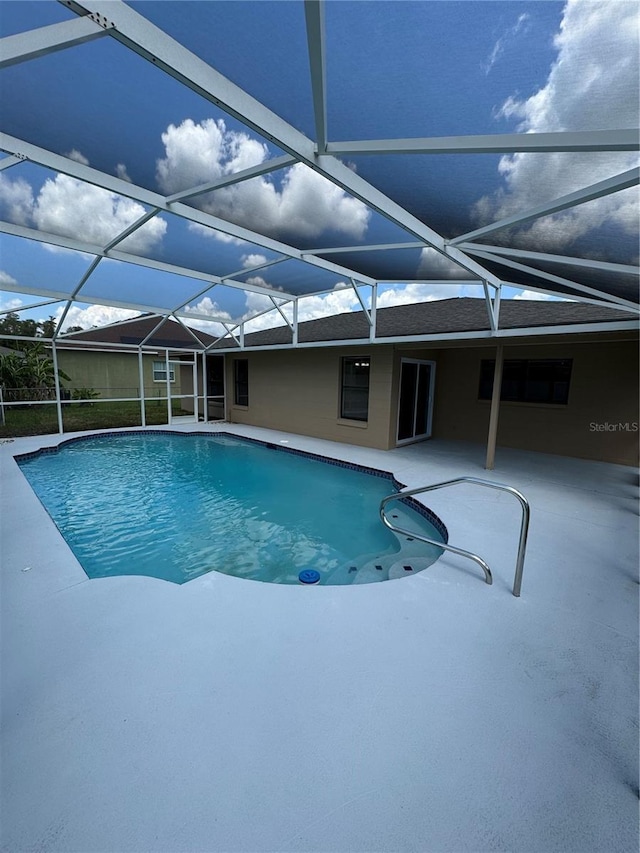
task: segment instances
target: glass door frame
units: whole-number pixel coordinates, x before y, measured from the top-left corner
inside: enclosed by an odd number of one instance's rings
[[[434,401],[436,361],[425,359],[401,357],[398,384],[398,400],[395,435],[396,439],[396,447],[430,438],[432,434],[433,406]],[[418,365],[416,373],[416,387],[414,397],[413,427],[414,431],[413,436],[399,440],[398,436],[400,425],[402,384],[402,374],[403,366],[406,362]],[[418,399],[417,386],[419,378],[419,365],[426,365],[430,367],[429,382],[429,392],[427,398],[426,432],[416,436],[415,432],[417,417],[417,409]]]

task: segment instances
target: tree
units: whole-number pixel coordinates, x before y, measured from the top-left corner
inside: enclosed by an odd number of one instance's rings
[[[16,351],[0,355],[0,384],[3,388],[5,400],[11,402],[54,399],[55,393],[55,373],[53,361],[45,351],[43,343],[38,341],[33,342],[16,340],[15,336],[44,337],[52,337],[55,331],[56,321],[54,317],[38,322],[34,320],[21,320],[17,314],[9,313],[0,322],[0,337],[4,335],[13,335],[14,339],[5,339],[6,347]],[[71,377],[58,370],[59,377],[69,382]]]

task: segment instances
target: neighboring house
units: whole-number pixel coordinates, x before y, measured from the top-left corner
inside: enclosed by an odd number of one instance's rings
[[[638,327],[636,314],[584,303],[516,300],[503,301],[500,308],[500,338],[490,336],[485,300],[458,298],[377,310],[375,342],[369,339],[369,324],[364,313],[346,313],[299,324],[298,347],[292,348],[291,331],[286,325],[245,335],[243,349],[227,338],[214,346],[227,354],[228,421],[276,429],[382,449],[429,437],[478,442],[487,442],[497,344],[502,344],[504,361],[497,445],[633,465],[638,463]]]
[[[194,382],[202,394],[202,358],[195,358],[193,350],[201,350],[213,343],[216,339],[198,330],[189,330],[175,321],[167,320],[158,329],[159,317],[146,315],[135,319],[96,329],[66,335],[55,342],[59,368],[69,376],[72,381],[63,383],[71,391],[84,388],[93,389],[103,399],[140,399],[140,367],[138,347],[145,340],[145,347],[157,348],[155,352],[146,348],[142,355],[142,368],[144,395],[146,399],[167,398],[167,349],[169,353],[169,389],[171,397],[179,401],[184,411],[193,411]],[[207,358],[207,374],[208,396],[220,397],[224,394],[223,379],[223,357],[214,355]],[[210,407],[209,417],[222,417],[223,408],[221,403]]]

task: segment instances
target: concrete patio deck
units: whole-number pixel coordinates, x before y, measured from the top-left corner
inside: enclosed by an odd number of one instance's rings
[[[494,584],[488,587],[474,564],[447,553],[421,574],[379,584],[313,588],[264,584],[212,573],[180,586],[140,576],[88,580],[22,475],[12,456],[69,438],[56,436],[21,439],[0,446],[2,494],[1,584],[2,850],[95,853],[206,851],[419,851],[425,853],[502,851],[636,853],[638,845],[638,472],[630,468],[498,448],[495,472],[484,472],[481,447],[436,440],[383,452],[235,425],[176,427],[257,437],[391,471],[409,487],[467,474],[514,485],[530,499],[532,517],[521,599],[511,596],[520,507],[510,495],[465,486],[427,495],[425,501],[448,525],[451,543],[479,552],[493,568]]]

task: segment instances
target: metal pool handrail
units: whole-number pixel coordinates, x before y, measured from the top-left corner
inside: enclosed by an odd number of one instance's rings
[[[481,566],[485,574],[486,584],[492,584],[492,577],[491,572],[485,561],[477,555],[471,552],[457,548],[446,543],[436,541],[399,527],[390,522],[385,514],[385,506],[392,501],[457,484],[466,483],[483,486],[510,493],[519,500],[522,510],[522,517],[518,550],[513,588],[512,592],[515,597],[520,596],[528,530],[530,517],[530,508],[527,499],[516,489],[506,485],[472,477],[462,477],[395,493],[382,499],[379,512],[382,522],[391,530],[466,557],[474,561]]]

